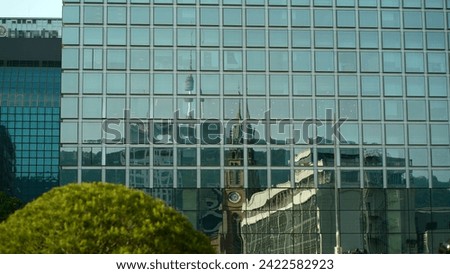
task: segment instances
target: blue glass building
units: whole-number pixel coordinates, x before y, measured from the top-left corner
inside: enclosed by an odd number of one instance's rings
[[[59,116],[61,73],[61,19],[5,18],[0,18],[0,125],[8,134],[9,141],[1,139],[2,145],[10,143],[8,153],[10,166],[7,170],[11,171],[9,177],[2,173],[1,178],[3,187],[2,191],[8,192],[26,202],[30,201],[51,188],[59,184]]]
[[[185,214],[197,228],[209,235],[219,251],[225,253],[326,253],[360,251],[371,253],[437,253],[440,243],[450,238],[450,159],[448,106],[450,1],[437,0],[168,0],[65,0],[63,10],[62,86],[61,113],[61,184],[88,181],[106,181],[144,190],[162,199]]]

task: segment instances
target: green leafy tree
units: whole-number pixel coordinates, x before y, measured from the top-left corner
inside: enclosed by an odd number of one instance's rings
[[[215,253],[207,236],[195,230],[185,217],[159,200],[152,197],[140,191],[129,189],[123,186],[104,183],[83,183],[81,184],[72,184],[61,187],[54,188],[16,212],[0,225],[0,253],[87,253],[91,254],[122,253],[151,253],[155,254],[208,253]]]
[[[13,213],[17,210],[22,206],[22,202],[18,199],[14,197],[12,197],[3,192],[0,192],[0,222],[1,222],[7,219],[7,217]]]

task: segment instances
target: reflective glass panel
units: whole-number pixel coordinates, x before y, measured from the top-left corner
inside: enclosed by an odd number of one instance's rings
[[[108,7],[107,8],[107,20],[108,24],[126,24],[127,20],[127,14],[126,7],[110,6]]]
[[[409,124],[408,127],[408,143],[411,145],[426,145],[428,140],[427,135],[427,126],[424,124]]]
[[[130,33],[130,44],[133,45],[144,46],[149,45],[150,41],[150,33],[149,29],[145,28],[131,28]]]
[[[425,148],[410,148],[409,151],[409,165],[412,166],[416,167],[419,166],[427,166],[428,164],[428,150]]]
[[[153,16],[154,24],[157,25],[169,25],[173,23],[173,12],[171,7],[165,7],[157,6],[159,7],[154,7],[153,11]]]
[[[254,51],[248,50],[247,53],[247,70],[254,71],[264,71],[266,67],[265,62],[266,64],[266,56],[264,51]]]
[[[134,6],[130,8],[130,23],[133,25],[138,25],[136,24],[143,25],[148,25],[150,21],[150,11],[149,7],[145,7],[145,6],[142,7],[138,6]]]
[[[430,116],[430,120],[439,121],[448,121],[449,116],[448,113],[448,102],[446,101],[429,101]]]
[[[449,143],[449,128],[448,124],[442,124],[437,125],[430,125],[431,140],[431,144],[448,145]]]
[[[381,125],[379,124],[363,124],[363,143],[366,144],[380,144],[382,143],[381,132]]]
[[[101,45],[103,42],[103,30],[102,28],[86,27],[83,29],[84,33],[84,37],[83,37],[85,46],[86,45]]]
[[[404,144],[404,134],[404,129],[402,124],[386,124],[385,127],[385,136],[386,144]]]
[[[422,49],[423,47],[423,33],[418,31],[414,31],[412,32],[405,32],[404,35],[404,45],[406,49]]]
[[[408,100],[407,103],[407,112],[408,120],[425,120],[426,118],[426,106],[425,101],[421,100],[420,101],[414,100]]]

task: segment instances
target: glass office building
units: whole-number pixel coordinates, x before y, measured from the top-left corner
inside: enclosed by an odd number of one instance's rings
[[[61,19],[27,18],[0,18],[0,148],[0,182],[0,190],[15,196],[25,202],[32,200],[58,184],[59,176],[59,115],[61,76]]]
[[[86,181],[105,181],[143,190],[162,199],[186,215],[197,229],[207,233],[220,253],[325,253],[361,251],[371,253],[437,253],[440,243],[450,238],[450,162],[448,101],[450,1],[437,0],[148,0],[65,0],[63,10],[62,81],[60,159],[62,184]]]

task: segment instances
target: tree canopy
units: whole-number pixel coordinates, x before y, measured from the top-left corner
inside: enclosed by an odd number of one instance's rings
[[[0,253],[48,253],[52,254],[67,253],[75,254],[80,253],[99,254],[116,253],[151,253],[155,254],[206,253],[214,253],[208,237],[194,229],[189,221],[184,216],[161,201],[150,196],[141,191],[129,189],[124,186],[102,183],[84,183],[80,184],[72,184],[52,189],[13,214],[4,222],[0,224]]]

